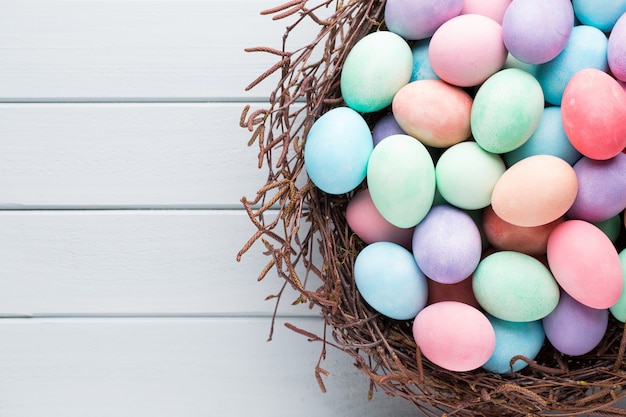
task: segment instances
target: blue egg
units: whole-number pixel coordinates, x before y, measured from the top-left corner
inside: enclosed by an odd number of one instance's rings
[[[359,113],[347,107],[338,107],[327,112],[314,123],[307,135],[304,150],[305,169],[312,182],[323,191],[330,194],[340,194],[348,192],[357,187],[366,177],[368,161],[373,148],[373,141],[371,132],[366,122]]]
[[[430,79],[439,80],[440,78],[433,69],[431,65],[428,53],[430,38],[414,42],[416,43],[411,47],[413,58],[413,69],[410,82],[421,80]]]
[[[402,320],[413,319],[421,309],[425,307],[427,300],[427,283],[426,278],[417,265],[410,251],[397,244],[389,242],[376,242],[365,247],[357,256],[354,266],[354,276],[357,289],[365,301],[374,309],[384,315],[393,319]]]
[[[490,358],[483,366],[487,371],[500,374],[504,374],[512,372],[517,372],[526,367],[528,363],[522,360],[516,360],[511,368],[510,362],[512,358],[519,355],[523,355],[529,359],[534,359],[543,345],[545,339],[545,335],[541,321],[519,322],[512,322],[499,319],[489,315],[487,316],[494,329],[496,337],[496,343],[494,352]]]
[[[552,155],[561,158],[573,166],[582,156],[573,146],[565,133],[561,116],[561,108],[557,106],[545,108],[539,123],[536,129],[527,141],[520,147],[504,155],[507,166],[511,166],[517,162],[527,157],[535,155],[544,154]]]
[[[545,99],[549,104],[560,105],[563,93],[567,84],[574,74],[583,69],[592,68],[607,72],[608,66],[607,56],[608,38],[603,32],[593,26],[582,25],[574,27],[566,46],[556,58],[536,67],[535,75],[543,90]]]
[[[576,17],[583,24],[593,26],[604,32],[610,32],[616,22],[622,14],[626,13],[626,0],[573,0],[573,6]]]

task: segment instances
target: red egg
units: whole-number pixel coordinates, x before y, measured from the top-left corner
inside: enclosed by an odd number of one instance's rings
[[[606,73],[596,69],[585,69],[578,72],[571,78],[564,91],[561,106],[563,125],[566,135],[574,147],[582,154],[592,159],[605,160],[613,157],[620,153],[626,146],[626,95],[622,87],[616,80]]]

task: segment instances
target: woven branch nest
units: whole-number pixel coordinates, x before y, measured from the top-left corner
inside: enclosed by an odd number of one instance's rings
[[[369,32],[383,29],[384,0],[294,0],[260,13],[291,21],[283,36],[282,48],[258,47],[246,50],[275,55],[278,62],[250,84],[249,90],[273,74],[280,78],[266,108],[254,111],[245,106],[240,125],[251,132],[250,144],[259,146],[258,166],[268,170],[267,181],[252,200],[243,197],[242,202],[257,230],[237,255],[237,260],[257,242],[262,241],[269,262],[259,275],[259,280],[274,273],[281,283],[278,293],[267,298],[275,298],[277,309],[284,289],[291,285],[300,295],[293,303],[306,303],[320,310],[325,322],[324,334],[319,336],[290,325],[286,326],[323,345],[315,373],[321,389],[325,391],[322,377],[329,373],[320,366],[329,345],[350,355],[359,369],[370,379],[369,398],[377,388],[390,395],[405,398],[427,415],[469,415],[473,416],[538,415],[562,416],[587,415],[626,416],[626,411],[614,405],[626,395],[626,367],[624,359],[626,336],[623,324],[611,318],[608,331],[599,346],[587,355],[571,357],[561,354],[547,342],[535,360],[523,359],[530,364],[520,372],[506,375],[494,374],[481,369],[469,372],[452,372],[435,365],[422,356],[412,337],[411,322],[388,319],[372,310],[359,295],[352,274],[355,257],[365,245],[348,227],[345,216],[346,206],[354,192],[344,195],[329,195],[319,190],[305,177],[303,148],[307,132],[315,120],[332,108],[344,105],[339,86],[342,65],[352,46]],[[320,27],[317,36],[306,46],[288,51],[289,37],[305,19]],[[372,126],[383,114],[369,114],[364,116]],[[618,246],[624,248],[623,231]]]

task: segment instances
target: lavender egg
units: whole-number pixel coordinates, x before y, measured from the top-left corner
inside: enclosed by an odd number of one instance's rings
[[[581,304],[562,290],[559,302],[554,310],[542,320],[545,333],[547,338],[554,347],[563,354],[576,356],[588,353],[600,343],[608,327],[609,309],[595,309]]]
[[[393,114],[389,113],[384,116],[378,121],[377,121],[372,130],[373,145],[375,146],[387,137],[398,134],[405,134],[405,133],[397,122]]]
[[[424,219],[416,226],[413,236],[413,253],[418,266],[425,275],[435,281],[446,284],[452,284],[460,282],[472,274],[480,260],[482,249],[482,243],[480,231],[470,215],[459,209],[445,205],[440,205],[432,208]]]
[[[448,20],[460,14],[464,4],[464,0],[388,0],[385,5],[384,16],[389,31],[393,32],[409,40],[418,40],[427,38],[433,35],[437,28]]]

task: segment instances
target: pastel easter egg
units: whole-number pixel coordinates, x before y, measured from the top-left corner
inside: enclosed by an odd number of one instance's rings
[[[430,41],[429,52],[430,63],[436,74],[443,80],[454,85],[464,87],[475,86],[480,84],[493,74],[502,68],[507,56],[507,52],[502,39],[502,28],[497,22],[485,16],[474,14],[467,14],[455,17],[442,24],[433,35]]]
[[[626,322],[626,248],[622,249],[619,255],[622,271],[622,275],[624,283],[623,289],[621,294],[617,302],[609,309],[612,315],[618,320],[623,323]]]
[[[482,222],[484,233],[489,243],[497,250],[504,250],[515,251],[531,255],[544,255],[547,251],[547,244],[549,236],[552,231],[556,226],[564,221],[563,216],[547,224],[531,227],[519,226],[509,223],[497,216],[492,207],[488,205],[483,212]]]
[[[473,293],[472,284],[472,278],[471,276],[461,281],[453,284],[448,284],[440,283],[431,279],[427,279],[428,293],[427,305],[428,305],[443,301],[455,301],[467,304],[476,308],[480,308],[480,307]]]
[[[423,40],[416,41],[411,48],[413,56],[413,70],[410,82],[428,79],[440,79],[433,69],[428,55],[430,39],[421,39]]]
[[[560,300],[554,311],[542,320],[545,333],[547,338],[554,347],[563,354],[576,356],[588,353],[598,345],[604,336],[608,325],[609,311],[605,309],[595,309],[580,303],[563,291]]]
[[[447,284],[451,284],[459,282],[471,275],[480,260],[482,249],[482,244],[480,232],[473,220],[468,214],[457,208],[445,205],[440,205],[432,208],[426,216],[415,228],[412,243],[413,253],[419,268],[426,276],[435,281]]]
[[[452,146],[444,151],[438,160],[436,166],[436,185],[443,198],[451,204],[462,209],[473,210],[484,208],[490,204],[493,189],[498,180],[504,173],[506,168],[500,156],[486,151],[473,141],[467,141]]]
[[[592,224],[581,220],[568,220],[556,227],[548,239],[547,256],[549,266],[555,278],[562,288],[577,301],[592,308],[601,309],[609,308],[616,303],[621,294],[623,286],[622,270],[618,253],[615,247],[608,237],[598,228]]]
[[[607,50],[607,55],[608,65],[613,75],[620,81],[626,81],[626,13],[624,13],[615,24],[609,36]]]
[[[307,135],[304,152],[305,169],[312,182],[323,191],[332,194],[340,194],[348,192],[355,188],[365,179],[367,168],[368,160],[373,148],[372,136],[369,127],[361,115],[352,109],[345,107],[338,107],[327,112],[314,122]]]
[[[577,196],[567,214],[571,219],[579,219],[594,222],[606,220],[618,214],[626,208],[626,154],[620,152],[612,158],[607,160],[596,160],[584,157],[573,166],[578,180],[578,191]]]
[[[424,39],[430,37],[441,24],[454,17],[460,14],[463,4],[463,0],[387,0],[385,7],[384,14],[385,22],[389,30],[409,40],[415,40]]]
[[[357,111],[366,113],[378,111],[390,105],[395,94],[401,87],[409,82],[412,73],[413,63],[411,48],[403,38],[389,31],[378,31],[367,35],[358,41],[348,53],[341,72],[340,83],[341,93],[347,106]]]
[[[515,68],[520,69],[534,76],[535,70],[537,66],[536,64],[531,64],[523,62],[513,56],[512,54],[508,53],[507,58],[503,67],[503,69],[510,68]]]
[[[564,49],[574,25],[574,11],[570,0],[515,0],[507,9],[502,20],[503,39],[508,51],[517,58],[524,62],[535,64],[545,63],[556,57]]]
[[[385,138],[397,134],[406,134],[399,125],[396,120],[392,113],[388,113],[382,117],[377,121],[372,129],[372,135],[374,146],[375,146],[381,141]]]
[[[385,139],[376,146],[371,154],[367,168],[367,182],[372,200],[377,209],[384,218],[396,227],[407,228],[415,226],[425,217],[433,203],[435,191],[435,183],[434,164],[428,151],[422,143],[408,135],[394,135]]]
[[[564,91],[568,83],[577,72],[586,68],[593,68],[604,71],[608,68],[607,55],[608,41],[606,35],[596,28],[589,26],[582,25],[574,27],[567,44],[561,53],[552,60],[536,67],[535,75],[544,92],[545,100],[549,103],[555,105],[561,105]]]
[[[525,322],[538,320],[548,315],[557,305],[559,298],[559,287],[549,270],[538,260],[531,256],[513,251],[500,251],[487,256],[479,264],[473,276],[473,288],[476,299],[486,312],[500,319],[515,322]]]
[[[575,74],[569,82],[563,94],[562,115],[564,130],[573,146],[584,155],[593,159],[603,160],[611,158],[620,153],[626,146],[626,95],[617,81],[606,73],[596,69],[584,69]]]
[[[463,303],[452,301],[443,301],[426,307],[418,313],[413,324],[413,336],[422,354],[433,363],[445,369],[460,372],[469,371],[483,366],[494,352],[496,340],[493,328],[486,316],[476,308]]]
[[[392,105],[393,114],[401,128],[408,134],[416,138],[426,145],[443,148],[460,142],[468,138],[471,134],[470,125],[470,114],[472,106],[472,99],[469,94],[460,88],[451,85],[439,80],[419,80],[410,83],[401,88],[394,97]]]
[[[513,0],[465,0],[461,14],[478,14],[486,16],[501,24],[505,13],[512,1]]]
[[[504,153],[509,152],[517,148],[527,141],[537,127],[543,114],[544,104],[544,99],[541,87],[535,78],[525,71],[515,68],[509,68],[500,71],[489,78],[481,85],[476,94],[471,112],[471,128],[475,141],[484,149],[493,153]]]
[[[604,32],[610,32],[613,28],[617,21],[626,11],[626,0],[573,0],[573,6],[576,17],[583,24],[593,26]]]
[[[417,266],[411,252],[399,245],[389,242],[377,242],[366,246],[356,257],[354,267],[354,277],[357,288],[364,300],[374,309],[385,316],[398,320],[406,320],[414,318],[419,311],[426,305],[427,295],[427,288],[426,279]]]
[[[393,242],[409,249],[411,246],[414,228],[410,228],[406,229],[397,227],[385,220],[375,207],[372,200],[368,189],[363,189],[356,193],[349,202],[346,208],[346,221],[354,233],[367,244],[383,241]]]
[[[521,160],[509,168],[500,178],[494,186],[491,203],[494,211],[498,216],[507,222],[518,226],[531,227],[548,224],[564,215],[574,202],[578,189],[578,183],[575,171],[568,163],[557,157],[550,155],[534,155]]]
[[[564,131],[560,107],[556,106],[544,108],[539,124],[533,133],[527,141],[519,147],[503,155],[507,165],[510,166],[529,156],[541,154],[546,154],[556,156],[566,161],[573,166],[582,156],[572,145]]]
[[[520,354],[531,360],[535,358],[541,349],[545,339],[545,333],[541,321],[519,322],[513,322],[502,320],[492,316],[487,316],[495,331],[496,341],[494,352],[487,362],[483,366],[484,369],[490,372],[501,374],[506,374],[512,372],[517,372],[529,365],[525,360],[517,359],[511,364],[512,359]]]

